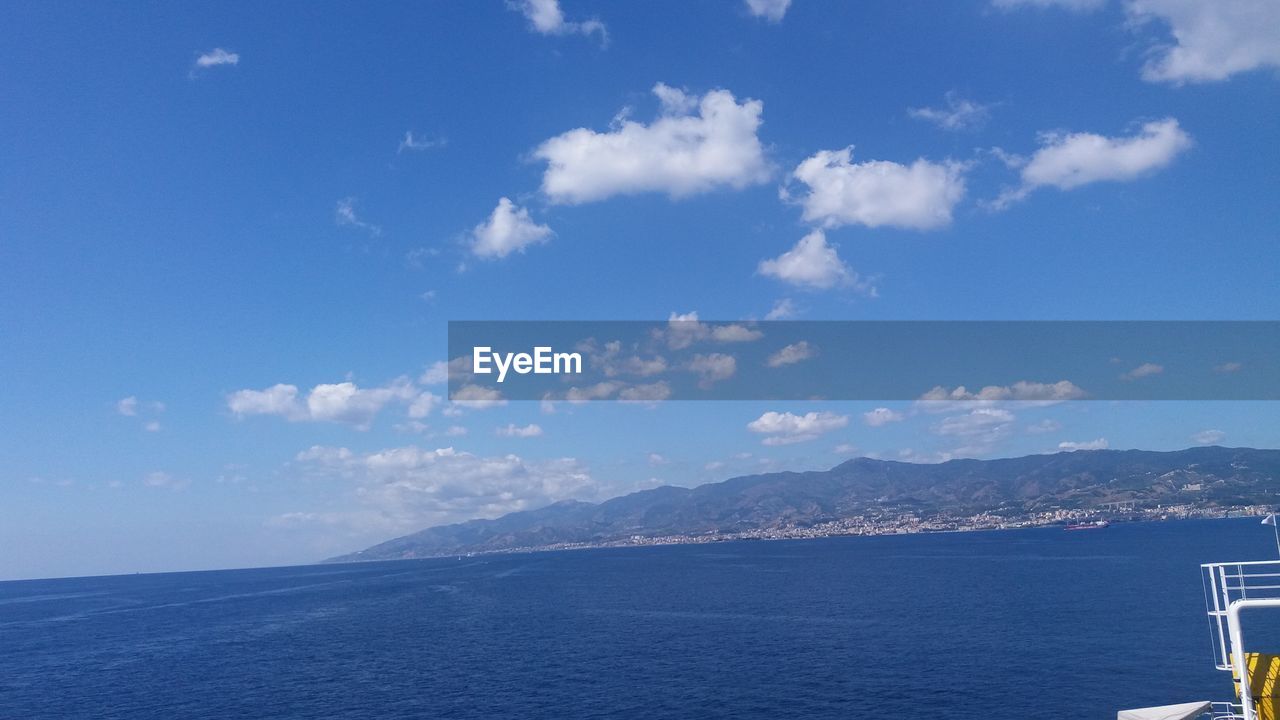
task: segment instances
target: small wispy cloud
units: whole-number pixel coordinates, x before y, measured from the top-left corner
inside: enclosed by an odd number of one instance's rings
[[[1123,374],[1120,378],[1126,380],[1134,380],[1156,375],[1163,373],[1164,367],[1158,364],[1148,362],[1142,364]]]
[[[448,140],[444,138],[430,138],[418,137],[411,131],[406,131],[397,149],[397,154],[401,154],[407,151],[422,151],[445,146]]]
[[[771,23],[777,23],[782,20],[791,4],[791,0],[744,0],[747,11],[754,17],[761,18]]]
[[[340,226],[353,227],[367,232],[374,237],[379,236],[382,231],[380,226],[361,220],[356,211],[356,200],[353,196],[338,200],[335,211],[335,222]]]
[[[980,103],[961,97],[952,91],[945,94],[945,106],[936,108],[929,107],[909,108],[907,113],[910,117],[927,121],[945,130],[956,131],[977,129],[983,126],[989,118],[992,105]]]

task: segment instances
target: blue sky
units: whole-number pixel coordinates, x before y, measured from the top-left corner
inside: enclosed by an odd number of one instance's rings
[[[444,358],[448,319],[755,319],[1277,319],[1280,11],[1268,0],[1001,0],[997,2],[598,3],[541,1],[413,4],[9,4],[0,9],[0,362],[7,379],[0,399],[0,578],[308,562],[440,522],[498,514],[569,497],[597,499],[660,483],[693,484],[760,470],[826,467],[855,454],[932,461],[960,455],[991,457],[1091,446],[1173,449],[1201,442],[1276,447],[1277,413],[1270,403],[1070,403],[1030,407],[993,403],[936,415],[908,403],[717,403],[452,406],[431,367]]]

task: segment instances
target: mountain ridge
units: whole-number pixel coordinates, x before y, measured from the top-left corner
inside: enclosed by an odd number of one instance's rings
[[[639,491],[596,503],[570,500],[494,518],[430,527],[327,562],[413,558],[676,537],[732,536],[745,533],[829,527],[831,534],[858,534],[857,529],[916,522],[924,526],[980,516],[997,525],[1002,517],[1011,523],[1095,514],[1121,505],[1140,508],[1176,505],[1210,509],[1274,502],[1280,490],[1280,450],[1203,446],[1174,451],[1084,450],[988,460],[956,459],[932,465],[859,457],[821,471],[789,471],[739,476],[690,488],[666,486]]]

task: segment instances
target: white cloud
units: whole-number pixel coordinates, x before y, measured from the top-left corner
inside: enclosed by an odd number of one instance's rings
[[[1042,434],[1059,431],[1062,427],[1062,424],[1056,420],[1050,419],[1045,419],[1027,427],[1026,431],[1031,434]]]
[[[748,11],[752,16],[765,19],[769,22],[776,23],[781,21],[791,4],[791,0],[743,0]]]
[[[335,220],[338,225],[352,227],[368,232],[370,235],[377,236],[381,234],[381,227],[364,221],[359,218],[356,209],[357,200],[353,197],[348,197],[338,200],[335,211]]]
[[[980,407],[966,414],[948,417],[943,420],[933,429],[938,435],[954,435],[965,436],[987,434],[1011,423],[1016,419],[1014,414],[1002,408]]]
[[[359,523],[374,524],[383,529],[408,530],[480,517],[496,517],[510,512],[540,507],[562,499],[594,496],[597,485],[584,465],[574,458],[527,460],[515,455],[482,457],[448,448],[429,450],[414,445],[358,454],[344,448],[315,447],[299,455],[298,461],[310,475],[330,476],[352,483],[356,500],[374,517],[358,519]]]
[[[920,397],[920,401],[928,403],[981,402],[1019,402],[1039,404],[1050,404],[1070,400],[1083,399],[1088,393],[1070,381],[1062,380],[1055,383],[1046,383],[1019,381],[1007,386],[986,386],[976,392],[971,392],[964,386],[958,386],[952,389],[937,385]]]
[[[406,131],[403,138],[399,144],[397,150],[397,155],[407,151],[421,151],[441,147],[447,144],[446,140],[442,138],[438,138],[432,139],[420,137],[415,137],[412,131]]]
[[[905,419],[903,413],[884,407],[879,407],[867,412],[863,413],[863,422],[867,425],[873,427],[880,427],[892,423],[899,422]]]
[[[708,388],[717,382],[732,378],[736,371],[736,359],[732,356],[721,353],[711,353],[709,354],[697,354],[689,361],[687,369],[699,376],[699,387]]]
[[[522,438],[540,437],[543,433],[542,428],[538,425],[532,423],[522,427],[511,423],[504,427],[500,427],[495,430],[496,434],[503,437]]]
[[[872,228],[884,226],[924,230],[950,225],[953,209],[965,194],[964,165],[954,162],[934,163],[921,158],[908,166],[888,161],[851,162],[853,146],[839,150],[821,150],[798,165],[790,177],[808,187],[808,192],[796,200],[803,206],[803,219],[829,228],[857,223]],[[783,190],[784,199],[791,199],[790,191]]]
[[[712,326],[711,336],[714,341],[724,343],[737,343],[754,341],[763,337],[763,333],[758,330],[741,324],[731,323],[732,324]]]
[[[484,258],[502,258],[515,251],[523,252],[529,245],[546,242],[553,233],[548,226],[538,224],[531,219],[527,209],[518,207],[507,198],[502,197],[487,221],[476,226],[471,233],[471,251],[477,256]]]
[[[1134,368],[1120,377],[1125,380],[1134,380],[1163,373],[1164,367],[1158,364],[1148,362],[1140,365]]]
[[[937,108],[923,107],[908,109],[908,114],[912,117],[930,122],[945,130],[955,131],[981,128],[989,118],[991,106],[978,103],[974,101],[962,98],[953,92],[948,92],[945,96],[946,107]]]
[[[1003,9],[1012,9],[1020,7],[1034,7],[1039,8],[1058,7],[1073,11],[1082,12],[1101,8],[1109,0],[992,0],[992,6]]]
[[[580,403],[594,400],[607,399],[623,387],[621,383],[606,381],[580,388],[575,386],[570,388],[565,395],[566,400],[573,403]]]
[[[1143,68],[1142,75],[1146,81],[1178,84],[1220,81],[1239,73],[1264,68],[1280,69],[1280,4],[1273,0],[1129,0],[1125,8],[1135,27],[1155,21],[1167,24],[1173,42],[1157,46]]]
[[[237,416],[258,415],[278,415],[291,420],[303,419],[302,407],[298,401],[298,387],[290,384],[277,384],[263,390],[239,390],[230,394],[227,399],[227,404],[230,411]]]
[[[1098,450],[1107,449],[1109,445],[1108,441],[1104,438],[1099,438],[1091,441],[1076,442],[1072,441],[1066,441],[1059,443],[1058,449],[1064,451],[1091,450]]]
[[[374,388],[361,388],[351,382],[316,385],[303,400],[296,385],[278,384],[262,390],[247,389],[236,391],[227,396],[227,407],[235,416],[268,415],[278,416],[293,422],[310,421],[328,421],[350,424],[361,430],[369,429],[376,415],[387,405],[393,402],[410,404],[411,417],[424,417],[435,402],[423,399],[408,380],[401,378],[386,386]]]
[[[456,415],[459,408],[484,409],[507,404],[498,390],[493,388],[488,388],[473,384],[466,384],[452,394],[452,405],[455,411],[451,414]]]
[[[619,400],[629,402],[652,403],[663,401],[670,397],[671,389],[668,381],[659,381],[654,383],[636,385],[621,390],[618,395]]]
[[[559,0],[519,0],[509,5],[521,12],[529,22],[532,30],[542,35],[559,35],[580,34],[586,36],[598,34],[602,45],[608,44],[608,32],[604,23],[595,18],[582,21],[567,21],[559,5]]]
[[[404,380],[385,387],[364,389],[350,382],[316,385],[308,395],[305,408],[307,419],[315,421],[327,421],[347,423],[366,430],[378,412],[387,404],[394,401],[418,403],[418,412],[422,412],[420,401],[412,387]],[[414,417],[423,417],[424,413]]]
[[[222,48],[214,48],[213,50],[200,54],[195,61],[195,67],[203,69],[226,65],[237,66],[240,59],[239,53],[230,52]]]
[[[828,289],[838,286],[851,286],[870,295],[875,296],[875,288],[868,282],[860,281],[858,273],[839,258],[836,246],[828,244],[823,230],[814,230],[799,240],[795,246],[776,258],[763,260],[758,264],[757,273],[794,285],[812,289]]]
[[[757,134],[763,107],[761,102],[747,99],[740,104],[727,90],[713,90],[698,98],[660,83],[652,89],[662,105],[658,118],[647,125],[618,116],[611,131],[602,133],[580,127],[544,141],[532,155],[548,163],[542,182],[542,190],[552,202],[566,204],[586,203],[620,195],[661,192],[676,199],[725,187],[739,189],[766,181],[771,173]]]
[[[670,462],[665,457],[658,453],[649,453],[647,457],[647,461],[650,466],[658,466],[667,464]]]
[[[784,445],[812,440],[825,433],[847,426],[850,417],[830,412],[810,412],[803,415],[797,415],[789,412],[783,413],[768,411],[746,426],[752,432],[767,435],[761,442],[765,445]]]
[[[782,298],[775,302],[772,308],[765,316],[765,320],[771,321],[788,319],[798,314],[798,309],[795,303],[789,298]]]
[[[129,396],[118,401],[116,407],[118,414],[125,416],[136,416],[138,411],[138,399],[134,396]]]
[[[659,355],[644,356],[631,354],[624,354],[621,342],[616,340],[601,344],[593,338],[577,343],[575,349],[587,355],[591,367],[598,367],[605,376],[611,378],[624,375],[647,377],[665,372],[669,368],[666,359]]]
[[[437,385],[446,383],[448,381],[450,364],[444,361],[437,361],[428,366],[419,379],[419,382],[425,385]]]
[[[800,341],[796,343],[787,345],[771,355],[766,361],[768,367],[777,367],[798,363],[815,356],[817,348],[806,341]]]
[[[1190,437],[1195,443],[1203,445],[1214,445],[1223,441],[1226,437],[1226,433],[1219,430],[1209,429],[1194,434]]]
[[[411,418],[420,419],[429,416],[432,410],[443,402],[442,398],[428,391],[423,391],[416,396],[409,404],[407,415]]]
[[[160,422],[154,420],[148,421],[143,425],[143,429],[149,432],[159,432],[162,428]]]
[[[189,484],[189,481],[177,478],[167,472],[159,471],[154,471],[144,476],[142,480],[143,484],[148,487],[157,488],[179,489],[184,487]]]
[[[1132,181],[1169,165],[1174,158],[1193,145],[1190,136],[1181,129],[1175,118],[1146,122],[1136,134],[1125,137],[1107,137],[1091,133],[1046,133],[1041,136],[1041,147],[1028,160],[1014,159],[1012,164],[1020,164],[1021,186],[1004,191],[992,204],[997,210],[1024,198],[1036,188],[1051,186],[1065,191],[1096,182],[1110,181],[1115,182]]]
[[[857,448],[855,445],[847,443],[841,443],[833,448],[834,453],[847,456],[857,453]]]
[[[1243,363],[1231,361],[1232,362],[1225,362],[1214,366],[1214,372],[1222,374],[1229,374],[1237,372],[1243,368]]]

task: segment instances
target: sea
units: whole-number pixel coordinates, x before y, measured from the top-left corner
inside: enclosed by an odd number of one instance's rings
[[[335,565],[0,582],[0,716],[3,720],[255,718],[375,719],[444,718],[844,719],[857,718],[1112,718],[1123,708],[1230,697],[1230,675],[1214,668],[1199,563],[1276,558],[1273,529],[1244,518],[1128,524],[1081,532],[1046,529],[620,548]]]

